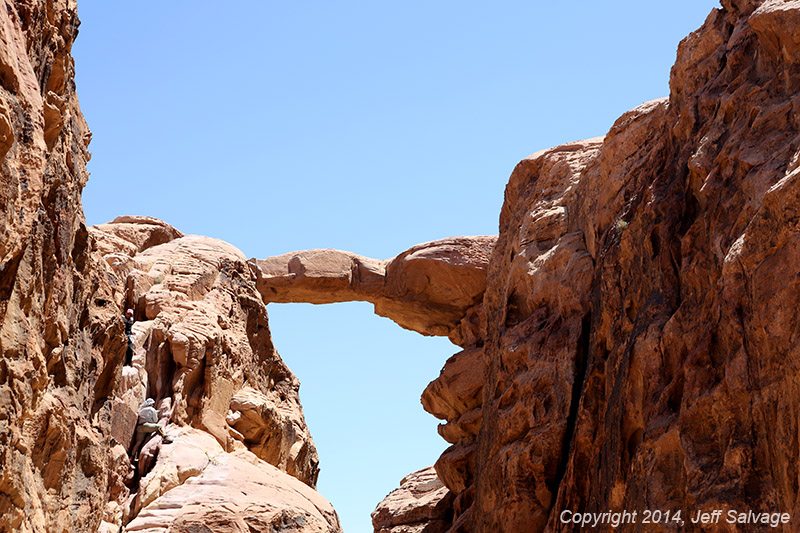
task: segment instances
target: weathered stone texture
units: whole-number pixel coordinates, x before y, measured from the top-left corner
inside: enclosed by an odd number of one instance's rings
[[[0,254],[0,531],[57,531],[77,529],[97,530],[105,501],[109,422],[106,384],[124,352],[120,326],[112,309],[115,293],[106,280],[104,268],[93,263],[79,196],[88,176],[85,170],[91,136],[78,106],[70,50],[78,28],[75,1],[50,2],[33,0],[4,3],[0,14]]]
[[[256,289],[254,273],[239,250],[214,239],[187,237],[162,221],[146,217],[122,217],[92,229],[86,227],[79,197],[88,177],[85,168],[91,136],[79,109],[70,50],[79,25],[74,1],[6,1],[0,12],[0,373],[0,531],[28,532],[61,531],[116,531],[143,507],[128,455],[141,403],[147,395],[155,396],[172,433],[193,425],[228,452],[280,485],[303,485],[304,498],[282,499],[279,490],[260,492],[258,498],[274,496],[283,516],[301,516],[312,509],[320,519],[309,531],[338,531],[338,521],[330,505],[313,492],[318,470],[316,451],[304,421],[297,393],[299,384],[272,347],[265,308]],[[136,308],[133,367],[122,367],[127,343],[121,318],[126,307]],[[246,437],[226,422],[235,419],[239,408],[246,412],[248,425],[259,428],[258,438]],[[230,516],[266,531],[273,525],[251,521],[258,511],[247,502]],[[158,465],[156,441],[144,449],[144,460]],[[227,520],[224,506],[213,514],[219,521]],[[169,485],[167,477],[156,481],[162,489]],[[226,490],[225,482],[215,480],[220,493]],[[278,473],[268,462],[298,478]]]
[[[296,302],[320,304],[348,301],[367,301],[374,304],[376,314],[389,318],[405,328],[427,335],[457,335],[460,323],[470,309],[480,302],[486,285],[486,270],[495,236],[475,236],[449,238],[418,245],[389,260],[381,261],[338,250],[311,250],[291,253],[257,261],[258,288],[265,302]]]
[[[785,531],[798,528],[795,448],[800,422],[794,360],[800,357],[795,331],[800,257],[796,252],[798,204],[795,198],[800,125],[798,50],[794,43],[799,5],[795,2],[723,2],[724,8],[713,11],[702,28],[682,42],[672,74],[670,98],[645,104],[621,117],[604,138],[555,148],[535,155],[519,164],[510,180],[501,217],[500,236],[491,261],[484,303],[486,322],[484,403],[475,462],[475,490],[469,529],[475,531],[570,530],[557,519],[561,510],[668,509],[728,508],[787,511],[795,518]]]
[[[797,315],[799,248],[800,90],[800,2],[729,0],[711,13],[703,27],[682,41],[671,75],[670,97],[643,104],[619,118],[605,137],[572,143],[534,154],[516,166],[508,185],[482,303],[472,307],[462,320],[457,338],[466,350],[453,357],[423,394],[423,407],[445,421],[439,431],[452,446],[435,462],[439,477],[456,495],[452,531],[568,531],[573,527],[558,521],[561,510],[656,509],[683,510],[707,508],[786,511],[794,517],[783,531],[798,529],[796,451],[799,432]]]
[[[131,307],[140,320],[133,325],[133,366],[123,368],[121,384],[114,390],[115,439],[126,444],[134,432],[137,408],[145,397],[153,397],[171,434],[184,435],[186,425],[199,429],[189,441],[213,439],[223,453],[249,452],[248,459],[260,469],[270,470],[262,462],[269,463],[314,488],[319,470],[317,453],[303,417],[298,394],[299,382],[280,359],[272,344],[265,307],[256,288],[256,276],[240,251],[221,240],[195,236],[185,236],[164,222],[143,217],[120,217],[114,222],[91,228],[97,252],[110,267],[109,280],[125,297],[120,308]],[[174,497],[168,493],[184,484],[188,478],[198,475],[194,466],[199,456],[190,450],[201,449],[179,437],[178,442],[189,451],[177,453],[175,445],[159,446],[157,440],[144,448],[138,470],[147,477],[127,492],[120,486],[118,499],[107,507],[105,519],[111,525],[119,522],[116,509],[121,508],[121,523],[140,523],[139,516],[149,516],[157,498]],[[234,475],[242,469],[234,468],[228,481],[214,480],[217,494],[235,490],[240,480]],[[246,505],[227,517],[231,524],[250,523]],[[212,506],[195,512],[212,512],[220,521],[228,508]],[[162,524],[169,516],[178,521],[177,515],[157,513]],[[339,528],[335,519],[330,527]]]
[[[725,0],[679,48],[667,98],[646,103],[620,117],[605,136],[540,151],[518,164],[506,188],[498,237],[459,237],[421,244],[385,262],[334,250],[312,250],[252,262],[222,240],[185,235],[157,219],[127,216],[87,230],[80,206],[90,136],[77,105],[70,49],[78,24],[73,1],[9,1],[0,13],[0,352],[0,531],[113,531],[125,522],[135,531],[268,530],[281,526],[310,531],[338,531],[336,513],[313,490],[318,470],[316,451],[302,417],[296,380],[272,347],[264,302],[371,301],[378,313],[425,335],[446,335],[461,348],[422,394],[423,407],[444,421],[438,431],[451,445],[430,469],[414,473],[375,510],[375,529],[391,533],[557,531],[572,529],[558,520],[561,510],[656,509],[729,509],[789,512],[793,520],[783,531],[799,530],[797,449],[800,426],[798,311],[800,277],[800,1]],[[141,400],[152,395],[177,444],[145,446],[137,485],[127,456]],[[126,343],[120,316],[128,306],[136,311],[133,366],[122,369]]]
[[[126,531],[143,533],[208,531],[221,532],[261,531],[266,532],[285,530],[319,533],[336,533],[341,531],[336,513],[328,502],[310,487],[275,467],[259,459],[248,450],[242,448],[228,454],[213,437],[204,431],[183,428],[175,434],[175,442],[162,447],[153,470],[141,482],[141,503],[134,519],[126,525]]]
[[[432,466],[406,475],[400,483],[400,487],[388,495],[378,506],[372,514],[374,530],[379,533],[443,533],[450,528],[452,521],[452,506],[454,494],[443,485]]]

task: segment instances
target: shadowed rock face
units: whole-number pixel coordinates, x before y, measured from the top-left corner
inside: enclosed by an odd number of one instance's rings
[[[91,136],[79,108],[73,80],[74,71],[70,50],[79,26],[74,1],[54,2],[34,1],[6,2],[0,12],[0,197],[0,419],[0,531],[43,531],[48,527],[97,529],[105,500],[106,486],[105,463],[109,416],[103,405],[106,391],[99,389],[105,367],[118,363],[124,354],[124,345],[114,334],[122,331],[107,305],[114,297],[101,269],[94,270],[79,194],[88,177],[85,168]]]
[[[510,177],[500,218],[500,235],[491,255],[483,304],[472,309],[480,323],[423,394],[423,407],[446,422],[439,431],[452,445],[436,462],[437,475],[455,495],[452,531],[564,531],[573,529],[559,520],[560,512],[652,509],[689,510],[703,508],[779,510],[793,515],[783,531],[798,530],[796,450],[800,428],[797,325],[800,199],[800,84],[800,2],[744,1],[713,10],[703,27],[681,43],[671,77],[670,97],[644,104],[619,118],[606,136],[542,151],[521,162]]]
[[[797,276],[798,159],[800,155],[800,57],[796,43],[799,2],[723,2],[723,9],[713,11],[702,28],[682,42],[671,75],[671,97],[646,104],[622,116],[603,139],[572,144],[539,153],[520,163],[509,181],[484,301],[486,328],[482,417],[474,460],[474,500],[466,529],[476,531],[569,530],[558,518],[561,510],[664,509],[733,508],[787,511],[794,516],[786,531],[798,528],[796,445],[800,423],[797,385]]]

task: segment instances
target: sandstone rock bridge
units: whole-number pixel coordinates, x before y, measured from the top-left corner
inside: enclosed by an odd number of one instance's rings
[[[247,467],[242,461],[246,451],[314,488],[319,469],[317,453],[302,414],[297,389],[299,384],[272,347],[266,320],[266,303],[276,302],[328,303],[359,300],[374,303],[376,313],[424,335],[445,335],[465,349],[449,359],[439,378],[430,383],[422,398],[425,409],[447,422],[440,427],[441,436],[455,445],[432,467],[411,475],[374,513],[376,529],[416,523],[421,527],[445,527],[452,523],[455,492],[466,489],[480,418],[483,366],[481,360],[481,307],[486,286],[487,270],[496,236],[458,237],[420,244],[384,262],[337,250],[310,250],[259,260],[247,260],[239,250],[217,239],[186,235],[164,222],[150,217],[126,216],[88,229],[93,256],[105,265],[112,295],[102,296],[96,291],[95,302],[120,300],[135,311],[133,367],[124,367],[119,378],[108,372],[97,386],[114,391],[110,415],[114,449],[115,494],[105,511],[106,524],[124,523],[129,531],[162,527],[186,518],[186,510],[177,510],[169,503],[186,496],[197,506],[191,516],[204,521],[215,509],[202,500],[221,498],[232,485],[213,479],[226,476],[235,484]],[[143,451],[153,465],[141,471],[142,479],[133,487],[124,470],[139,406],[146,396],[154,397],[177,442]],[[338,527],[332,508],[324,501],[313,503],[314,522],[324,529]],[[273,488],[255,486],[233,507],[245,508],[258,498],[276,501]],[[272,471],[258,474],[288,485],[307,501],[315,501],[307,490]],[[227,460],[210,472],[206,459],[210,452]],[[298,514],[297,504],[288,505],[280,512]]]
[[[643,104],[621,116],[604,136],[541,151],[519,162],[509,179],[496,237],[460,237],[419,245],[386,262],[330,250],[315,250],[255,261],[221,240],[186,235],[156,218],[128,217],[87,229],[80,202],[91,136],[78,105],[71,48],[79,27],[75,0],[5,0],[0,21],[0,531],[194,532],[297,531],[335,533],[341,530],[335,510],[315,490],[319,460],[300,407],[297,379],[279,357],[271,341],[265,302],[370,301],[378,313],[422,334],[447,336],[463,350],[451,357],[423,395],[423,407],[444,421],[438,432],[451,444],[432,469],[413,473],[372,514],[379,533],[573,531],[561,513],[653,509],[683,511],[718,508],[789,513],[775,531],[800,531],[800,162],[800,0],[726,0],[679,46],[668,97]],[[137,410],[146,396],[153,397],[175,443],[143,450],[149,468],[133,476],[129,455]],[[133,366],[124,366],[127,341],[120,318],[125,307],[136,309]],[[621,530],[681,530],[663,522],[651,528],[627,524]],[[760,525],[733,523],[728,531],[754,531]]]

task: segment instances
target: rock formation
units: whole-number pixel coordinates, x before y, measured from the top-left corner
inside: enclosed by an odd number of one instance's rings
[[[302,488],[300,499],[272,486],[282,484],[292,486],[286,473],[314,488],[319,470],[316,450],[304,421],[298,395],[299,382],[280,359],[271,342],[265,307],[256,289],[255,274],[241,252],[225,242],[205,237],[187,236],[161,221],[146,217],[120,217],[113,222],[89,229],[96,255],[109,265],[108,280],[140,319],[133,327],[134,358],[132,367],[123,367],[121,385],[113,388],[111,437],[126,450],[131,448],[138,408],[146,397],[154,398],[177,441],[162,450],[153,450],[153,469],[132,489],[122,476],[124,486],[110,487],[116,496],[106,506],[105,520],[110,524],[127,524],[128,531],[170,526],[190,530],[191,524],[214,520],[267,530],[273,519],[265,516],[263,504],[278,513],[274,520],[295,519],[308,522],[307,531],[335,531],[339,523],[331,506]],[[186,483],[192,485],[191,493],[199,498],[188,514],[177,513],[172,503]],[[245,498],[222,509],[212,503],[228,492]],[[274,481],[246,485],[247,479],[260,476]],[[184,432],[187,425],[203,431]],[[252,502],[264,500],[260,508]]]
[[[297,381],[271,345],[265,302],[372,301],[378,314],[425,335],[446,335],[460,348],[421,395],[424,408],[443,421],[438,431],[451,445],[431,468],[410,474],[372,513],[375,530],[384,533],[534,531],[574,530],[561,513],[657,509],[687,516],[698,509],[787,512],[792,518],[776,530],[800,529],[798,454],[800,429],[798,313],[800,250],[800,1],[726,0],[679,47],[667,98],[644,104],[620,117],[605,136],[541,151],[517,164],[506,189],[498,237],[460,237],[422,244],[384,262],[333,250],[314,250],[254,261],[223,241],[183,234],[159,219],[127,217],[86,229],[80,204],[90,136],[77,105],[70,50],[78,25],[74,2],[11,1],[0,13],[0,152],[2,162],[0,270],[0,531],[116,531],[125,523],[130,531],[267,531],[277,529],[339,531],[338,519],[330,505],[315,492],[318,458],[299,405]],[[153,396],[173,444],[152,440],[143,448],[136,473],[129,458],[139,405]],[[127,344],[120,315],[128,307],[134,308],[133,365],[123,366]],[[661,523],[653,529],[679,530],[678,523]],[[739,523],[731,531],[756,529]]]
[[[660,509],[684,512],[706,508],[791,512],[793,519],[786,531],[799,527],[794,448],[800,426],[793,363],[800,355],[794,332],[799,256],[795,253],[800,119],[800,56],[795,42],[800,14],[799,2],[723,2],[723,8],[713,11],[702,28],[681,43],[671,77],[669,98],[645,104],[621,117],[603,139],[571,144],[536,154],[518,165],[508,185],[484,300],[486,322],[484,398],[474,469],[474,495],[469,530],[572,529],[559,521],[562,510],[587,511]]]
[[[432,466],[407,475],[401,482],[400,487],[386,497],[372,514],[374,528],[377,533],[443,533],[449,529],[452,521],[452,504],[454,495],[439,479]]]
[[[316,451],[304,421],[297,393],[299,384],[272,346],[265,307],[256,288],[254,269],[236,248],[215,239],[187,236],[157,219],[127,216],[94,228],[86,228],[79,197],[87,178],[89,133],[78,106],[70,48],[79,27],[74,0],[8,2],[0,12],[0,154],[3,158],[0,173],[0,352],[0,532],[117,531],[126,523],[136,531],[194,531],[199,523],[219,531],[267,531],[290,526],[299,531],[340,532],[338,519],[330,504],[313,490],[319,469]],[[144,445],[136,475],[129,457],[140,405],[147,395],[156,399],[164,423],[176,442],[162,446],[157,438]],[[122,312],[127,307],[135,308],[137,321],[133,328],[133,366],[123,366],[128,341],[123,331]]]
[[[146,505],[124,529],[130,532],[146,532],[169,531],[190,533],[196,531],[276,531],[287,530],[320,533],[332,532],[338,520],[330,504],[309,486],[242,449],[229,453],[207,432],[184,428],[178,435],[174,443],[166,446],[150,476],[144,479],[141,488]]]
[[[4,157],[0,169],[0,370],[0,531],[44,531],[57,523],[62,529],[96,527],[106,499],[106,439],[109,429],[102,386],[110,368],[117,366],[124,354],[121,329],[113,305],[112,290],[103,273],[93,268],[88,235],[82,214],[80,193],[89,175],[85,172],[90,134],[80,111],[73,81],[74,69],[70,51],[78,24],[74,1],[52,2],[34,0],[23,2],[8,2],[0,12],[0,153]]]
[[[436,462],[435,468],[413,473],[401,482],[401,487],[380,504],[373,515],[374,531],[385,533],[439,533],[449,530],[453,524],[454,510],[466,510],[471,503],[473,476],[478,431],[482,420],[483,360],[484,326],[482,322],[482,298],[486,288],[489,263],[496,236],[455,237],[418,245],[389,260],[380,261],[337,250],[314,250],[291,253],[258,261],[258,288],[265,302],[289,302],[328,303],[353,300],[369,301],[375,304],[375,313],[393,320],[401,326],[428,335],[445,335],[465,349],[448,360],[440,376],[424,392],[422,400],[424,409],[447,422],[439,426],[439,435],[452,444]],[[469,516],[462,513],[461,524]]]
[[[483,325],[480,355],[468,350],[453,357],[423,395],[424,407],[447,422],[441,433],[454,444],[435,464],[439,476],[456,495],[453,531],[557,531],[575,528],[561,522],[561,512],[658,509],[682,512],[684,522],[692,510],[709,508],[789,512],[792,518],[783,531],[800,528],[795,448],[798,439],[796,310],[800,256],[797,252],[800,145],[800,51],[796,39],[800,18],[799,2],[723,1],[723,8],[713,11],[702,28],[681,43],[671,77],[669,98],[647,103],[622,116],[605,136],[540,152],[521,162],[510,178],[500,219],[500,235],[491,258],[481,314]],[[465,361],[480,356],[482,370]],[[676,524],[660,524],[656,529],[675,530]]]
[[[623,115],[605,136],[542,151],[521,162],[510,177],[483,298],[474,298],[448,330],[424,332],[447,335],[465,349],[452,357],[423,394],[423,407],[446,422],[439,431],[452,445],[436,462],[437,475],[454,494],[452,531],[516,531],[571,530],[574,525],[561,523],[561,512],[659,509],[682,512],[685,521],[692,510],[707,508],[789,512],[793,521],[780,527],[789,532],[798,529],[796,453],[798,431],[796,314],[798,258],[797,190],[800,162],[800,47],[796,38],[800,20],[800,2],[729,0],[680,45],[667,98],[645,104]],[[376,530],[392,527],[391,513],[397,495],[393,494],[377,510]]]
[[[258,288],[265,302],[289,303],[296,302],[319,304],[349,301],[367,301],[374,304],[376,314],[389,318],[405,328],[427,335],[444,335],[457,334],[458,327],[467,310],[481,301],[486,284],[486,267],[496,237],[490,236],[448,238],[415,246],[394,258],[383,261],[368,258],[348,252],[330,249],[295,252],[258,261]]]
[[[338,251],[299,252],[260,262],[259,287],[265,301],[312,301],[314,304],[353,298],[376,303],[376,312],[425,334],[447,335],[462,348],[422,394],[423,407],[445,422],[438,429],[452,446],[435,462],[436,475],[455,496],[451,511],[435,518],[439,526],[420,519],[412,527],[405,517],[415,516],[413,491],[405,486],[382,502],[374,514],[376,532],[441,526],[441,520],[452,521],[448,531],[563,531],[574,527],[561,522],[561,512],[661,509],[683,514],[705,508],[785,511],[793,516],[785,531],[798,529],[796,437],[799,430],[795,304],[800,264],[796,250],[800,167],[800,1],[724,1],[701,28],[681,43],[670,81],[670,97],[646,103],[620,117],[605,136],[541,151],[521,162],[512,173],[500,217],[500,233],[489,261],[482,257],[474,262],[472,289],[442,318],[437,304],[459,299],[427,272],[417,277],[429,282],[419,291],[413,276],[402,276],[403,258],[418,255],[420,246],[385,264]],[[459,248],[446,263],[460,263]]]

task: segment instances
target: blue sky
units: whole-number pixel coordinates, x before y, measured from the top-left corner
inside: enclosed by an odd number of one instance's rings
[[[668,94],[668,77],[679,40],[700,26],[717,1],[679,0],[672,2],[454,2],[274,2],[142,1],[132,4],[93,0],[80,1],[81,32],[73,50],[81,105],[93,133],[91,179],[83,195],[88,224],[102,223],[124,213],[160,217],[185,232],[219,237],[239,247],[248,257],[265,257],[308,248],[338,248],[377,258],[389,258],[415,244],[449,236],[496,233],[505,183],[516,162],[533,152],[562,143],[604,134],[619,115],[641,103]],[[320,306],[292,304],[268,306],[276,347],[301,382],[301,398],[321,459],[320,491],[335,505],[347,533],[371,532],[369,513],[405,474],[433,463],[447,444],[436,435],[436,420],[421,409],[419,395],[456,348],[445,339],[421,337],[374,315],[367,303]]]

